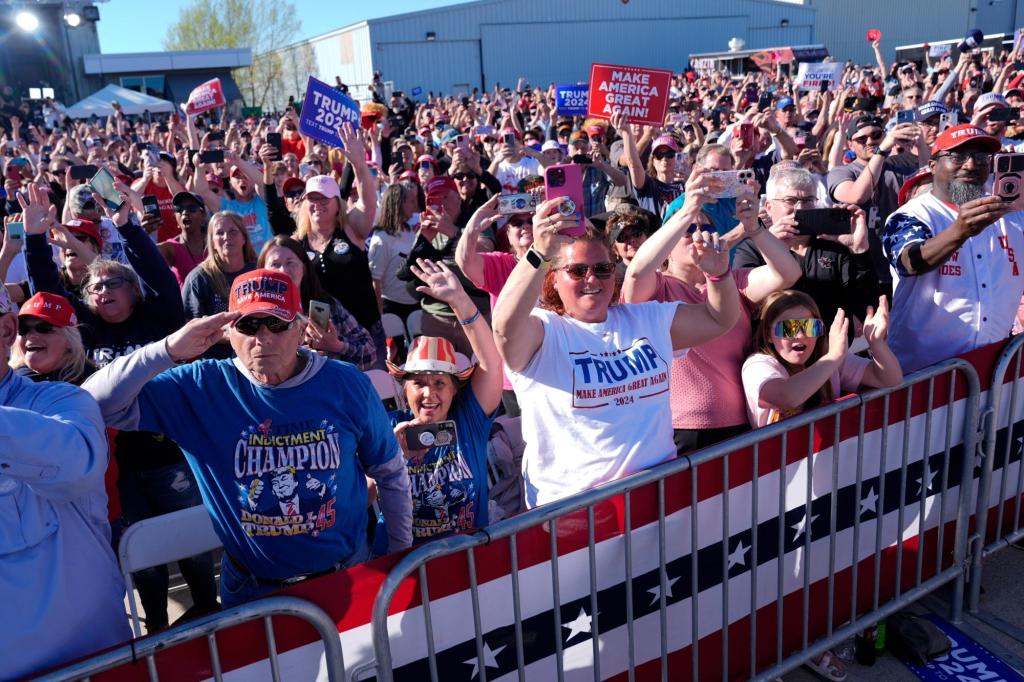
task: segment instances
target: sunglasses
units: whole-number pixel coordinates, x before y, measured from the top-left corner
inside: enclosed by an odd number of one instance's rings
[[[653,153],[654,158],[661,160],[675,157],[676,153],[670,149],[665,150],[658,150]]]
[[[203,208],[199,206],[194,204],[189,204],[191,205],[177,206],[174,207],[174,213],[197,213],[203,211]]]
[[[296,199],[300,198],[303,194],[305,190],[298,190],[294,191],[285,193],[285,197],[291,199]]]
[[[266,327],[272,334],[279,334],[291,328],[293,323],[273,316],[259,317],[249,316],[240,319],[234,323],[234,328],[240,333],[247,336],[255,336],[259,331],[260,327]]]
[[[18,324],[18,335],[25,337],[33,333],[42,334],[49,334],[55,332],[57,327],[50,323],[42,321],[34,322],[19,319]]]
[[[508,226],[517,228],[530,227],[532,228],[532,217],[527,217],[525,218],[510,218],[508,221]]]
[[[618,243],[626,243],[632,240],[643,238],[647,236],[643,229],[636,227],[623,229],[617,236],[615,240]]]
[[[115,290],[121,288],[126,283],[126,279],[123,277],[115,277],[105,280],[101,280],[89,285],[86,289],[89,294],[98,294],[105,290]]]
[[[430,170],[434,167],[433,166],[430,162],[421,162],[418,167],[422,170]]]
[[[851,138],[851,141],[860,144],[864,144],[867,140],[873,141],[877,141],[883,139],[884,135],[880,130],[876,132],[859,137]]]
[[[573,280],[580,281],[585,279],[591,271],[596,279],[603,280],[609,279],[615,271],[615,264],[611,262],[606,261],[593,264],[577,263],[562,268]]]
[[[785,338],[795,338],[802,331],[806,337],[812,338],[821,337],[824,333],[824,324],[821,319],[813,318],[805,318],[801,319],[796,319],[780,320],[775,323],[773,331],[776,337]]]
[[[452,176],[454,180],[459,181],[465,181],[473,179],[476,179],[476,175],[468,173],[457,173]]]

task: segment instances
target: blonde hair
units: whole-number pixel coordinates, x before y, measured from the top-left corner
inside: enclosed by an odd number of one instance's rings
[[[294,238],[300,241],[307,237],[312,230],[312,222],[309,213],[309,202],[304,198],[295,213],[295,218],[296,229],[294,234]],[[345,225],[346,212],[344,204],[339,197],[330,199],[330,201],[336,202],[338,209],[336,220],[336,228],[344,229]]]
[[[243,236],[243,259],[246,264],[256,262],[256,254],[248,230],[245,226],[242,216],[237,213],[229,211],[219,211],[211,217],[207,230],[206,241],[207,256],[198,266],[208,275],[211,287],[216,294],[226,300],[229,296],[228,288],[229,284],[225,276],[227,265],[222,260],[214,248],[215,223],[222,221],[233,223]]]
[[[83,378],[87,361],[87,357],[79,329],[75,325],[65,327],[59,327],[55,330],[64,336],[67,347],[65,354],[65,360],[57,372],[56,380],[78,385]],[[20,344],[16,341],[11,353],[10,366],[16,368],[28,366]]]

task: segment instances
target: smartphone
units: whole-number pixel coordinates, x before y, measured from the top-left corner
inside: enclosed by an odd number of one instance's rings
[[[20,182],[22,178],[21,173],[18,166],[11,163],[9,163],[5,170],[5,179],[21,183]]]
[[[156,168],[159,167],[159,163],[160,159],[158,150],[149,145],[145,151],[145,160],[147,166]]]
[[[200,153],[200,149],[187,149],[187,158],[189,166],[194,169],[195,167],[194,163],[194,159],[195,155]]]
[[[1003,107],[992,110],[987,117],[989,121],[1000,122],[1006,122],[1019,120],[1020,115],[1020,108],[1016,107]]]
[[[52,145],[43,145],[41,148],[41,152],[46,153],[50,153],[54,150],[53,149]]]
[[[282,158],[283,154],[282,141],[282,137],[280,133],[276,132],[268,132],[265,137],[266,143],[276,148],[278,159]]]
[[[150,144],[146,142],[136,142],[134,146],[137,151],[141,154],[146,153],[150,148]]]
[[[954,127],[959,124],[959,114],[955,111],[951,111],[951,112],[940,114],[940,118],[938,132],[940,133],[951,127]]]
[[[799,234],[807,236],[828,235],[842,235],[849,234],[851,230],[850,221],[850,210],[840,208],[817,208],[815,209],[800,209],[795,212],[797,227]]]
[[[767,92],[763,92],[759,97],[758,102],[758,111],[761,112],[768,110],[772,104],[772,97],[771,93]]]
[[[208,141],[223,141],[225,136],[224,131],[213,131],[208,134]]]
[[[309,319],[319,328],[323,331],[328,330],[330,319],[330,305],[324,302],[316,300],[310,300],[308,309],[309,315]]]
[[[12,222],[5,227],[8,235],[11,240],[24,240],[25,232],[23,222]]]
[[[754,138],[754,126],[750,123],[740,123],[738,127],[739,135],[744,148],[749,149],[753,146]]]
[[[515,147],[516,145],[516,137],[514,133],[505,133],[502,137],[503,143]]]
[[[901,124],[914,123],[916,120],[916,110],[902,110],[897,113],[897,124]]]
[[[558,212],[564,217],[576,216],[577,220],[576,227],[559,231],[562,235],[572,237],[579,236],[585,232],[583,209],[584,205],[581,166],[568,164],[566,165],[552,165],[544,169],[545,191],[545,198],[549,200],[560,197],[564,198],[558,208]]]
[[[588,165],[593,163],[593,160],[591,156],[587,154],[577,154],[570,157],[570,161],[574,164]]]
[[[831,81],[832,80],[826,79],[820,81],[819,87],[819,91],[822,93],[826,92],[830,89]]]
[[[504,194],[499,196],[498,210],[501,215],[508,215],[520,213],[527,213],[535,211],[538,201],[537,196],[531,193],[520,193],[516,194]]]
[[[746,182],[754,179],[754,174],[753,170],[747,169],[742,170],[724,171],[714,171],[708,172],[703,176],[717,184],[722,188],[711,192],[708,195],[714,198],[734,198],[744,191],[748,189]]]
[[[95,165],[72,165],[69,170],[71,179],[76,180],[87,180],[92,178],[97,173],[98,169]]]
[[[1024,192],[1022,192],[1022,179],[1024,179],[1024,154],[1020,153],[996,154],[993,160],[994,177],[993,194],[999,196],[1005,201],[1009,202],[1014,210],[1024,210]]]
[[[405,433],[407,445],[411,449],[421,449],[439,446],[454,446],[457,442],[457,434],[456,423],[451,420],[411,426],[406,429]]]
[[[853,111],[857,101],[857,96],[849,96],[844,99],[843,109],[848,112]]]
[[[455,140],[457,145],[461,146],[468,143],[468,136],[464,134],[461,134],[456,136]]]
[[[157,197],[152,195],[143,195],[142,199],[142,203],[144,210],[144,215],[159,215],[160,213],[159,202]]]
[[[200,162],[204,164],[213,163],[224,163],[224,150],[207,150],[200,153]]]
[[[164,134],[168,133],[169,129],[167,125],[160,123],[162,124],[157,124],[155,127],[157,131],[158,132]]]

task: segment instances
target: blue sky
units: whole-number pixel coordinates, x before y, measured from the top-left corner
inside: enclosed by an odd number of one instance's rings
[[[159,51],[168,27],[176,21],[181,8],[190,4],[189,0],[112,0],[97,5],[101,16],[98,27],[101,51],[106,54],[113,53]],[[387,0],[367,3],[359,0],[292,0],[301,23],[298,39],[310,37],[349,24],[367,19],[455,4],[466,0]]]

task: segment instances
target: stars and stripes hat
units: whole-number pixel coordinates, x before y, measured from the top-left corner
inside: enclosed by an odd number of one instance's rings
[[[435,374],[442,373],[449,374],[461,380],[467,379],[475,369],[475,364],[459,372],[457,355],[451,342],[443,337],[420,336],[415,339],[407,357],[405,364],[400,367],[387,360],[387,365],[389,373],[401,382],[408,374],[430,373]]]

